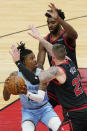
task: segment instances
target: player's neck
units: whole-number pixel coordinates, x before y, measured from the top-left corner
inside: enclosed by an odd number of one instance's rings
[[[62,64],[66,62],[65,58],[64,60],[56,60],[55,63],[56,66]]]
[[[33,73],[36,73],[36,68],[35,68],[31,70]]]
[[[28,69],[32,72],[35,73],[36,72],[36,68],[31,69],[33,68],[26,68]]]
[[[51,39],[54,40],[59,36],[60,36],[61,32],[62,32],[62,28],[60,27],[59,29],[54,32],[51,33]]]

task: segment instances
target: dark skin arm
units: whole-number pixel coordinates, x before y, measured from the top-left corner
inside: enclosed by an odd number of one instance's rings
[[[8,101],[10,98],[11,94],[7,91],[6,87],[4,87],[3,92],[3,97],[5,101]]]
[[[51,3],[49,6],[53,12],[46,12],[49,14],[57,21],[58,21],[58,23],[62,26],[65,31],[64,37],[67,41],[70,40],[72,41],[70,42],[73,47],[75,47],[75,43],[76,45],[75,40],[78,36],[78,35],[74,28],[69,24],[65,21],[59,17],[58,13],[57,13],[55,5]]]
[[[60,19],[60,22],[65,31],[64,35],[63,35],[67,42],[68,44],[69,42],[71,46],[74,47],[76,46],[76,44],[75,40],[78,36],[77,32],[75,31],[73,27],[66,22],[64,20]]]
[[[3,92],[3,97],[5,101],[8,101],[9,100],[11,95],[8,91],[6,86],[8,86],[8,83],[11,77],[13,76],[17,76],[18,75],[16,70],[15,72],[14,70],[14,73],[13,71],[5,81]],[[22,90],[19,90],[19,94],[27,94],[27,90],[26,86],[25,86],[20,89]]]
[[[53,12],[54,13],[47,12],[55,19],[57,20],[55,21],[59,21],[58,22],[63,28],[65,30],[64,37],[66,40],[68,44],[69,42],[71,46],[74,47],[76,46],[76,41],[75,40],[78,36],[78,35],[74,28],[69,24],[65,21],[60,18],[56,11],[56,9],[55,5],[51,3],[49,6]],[[46,54],[46,50],[43,46],[43,45],[39,43],[39,51],[37,59],[38,67],[42,68],[43,70],[43,67],[45,59]]]
[[[7,84],[4,84],[3,95],[4,100],[7,101],[9,100],[11,95],[7,90],[6,88]],[[10,77],[15,75],[16,76],[17,75],[17,71],[14,71],[14,73],[13,71],[5,81],[5,83],[9,81]]]
[[[39,43],[39,49],[37,59],[38,67],[42,69],[43,69],[43,67],[45,60],[46,54],[46,50],[43,46],[43,45]]]

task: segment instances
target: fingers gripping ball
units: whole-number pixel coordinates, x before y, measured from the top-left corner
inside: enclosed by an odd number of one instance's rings
[[[21,77],[17,76],[17,74],[12,73],[6,80],[4,86],[10,94],[17,95],[22,94],[26,94],[27,93],[27,89],[24,81]]]

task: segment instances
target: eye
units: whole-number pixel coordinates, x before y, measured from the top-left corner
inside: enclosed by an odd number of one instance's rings
[[[50,23],[54,24],[57,22],[53,21]]]

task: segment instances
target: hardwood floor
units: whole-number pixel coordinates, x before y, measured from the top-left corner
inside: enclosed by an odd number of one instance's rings
[[[64,11],[66,16],[66,20],[71,18],[78,17],[82,16],[87,15],[87,0],[53,0],[9,0],[0,0],[0,36],[19,31],[26,29],[27,29],[29,24],[33,24],[36,26],[40,26],[46,24],[46,19],[44,15],[47,9],[49,8],[48,5],[51,2],[55,2],[53,3],[57,6],[56,7],[60,8]],[[37,55],[38,51],[38,42],[39,41],[35,40],[29,36],[28,35],[27,31],[24,32],[0,38],[0,82],[4,81],[9,74],[10,73],[15,70],[17,70],[16,66],[14,65],[10,55],[9,56],[9,51],[12,44],[16,44],[22,41],[26,43],[26,47],[27,47],[33,50],[36,55]],[[69,21],[67,22],[69,23],[77,30],[78,34],[77,45],[76,50],[78,63],[79,67],[86,68],[87,66],[87,17],[82,17],[84,18],[81,18]],[[7,102],[4,101],[3,98],[2,94],[3,90],[3,84],[0,84],[0,108],[1,108],[17,98],[19,97],[17,96],[12,96],[12,98]],[[44,36],[48,33],[48,29],[47,26],[45,26],[40,28],[39,29],[41,34]],[[48,63],[46,59],[45,65],[45,69],[48,68]]]

